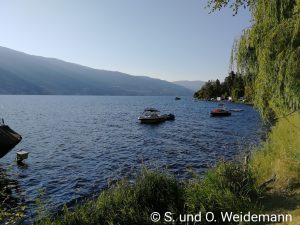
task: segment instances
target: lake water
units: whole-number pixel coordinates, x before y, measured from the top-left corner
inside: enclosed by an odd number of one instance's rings
[[[46,200],[49,209],[60,209],[64,203],[68,203],[82,197],[90,196],[94,193],[106,187],[109,182],[117,180],[125,176],[133,178],[143,165],[151,168],[166,169],[180,179],[191,177],[187,170],[191,167],[200,174],[213,165],[220,159],[232,159],[243,151],[260,142],[263,134],[263,125],[258,114],[250,105],[225,104],[229,108],[242,108],[243,112],[232,113],[231,117],[218,118],[210,117],[209,113],[218,103],[196,101],[189,97],[183,98],[179,101],[175,101],[173,97],[121,97],[99,96],[0,96],[0,117],[4,118],[7,124],[23,136],[22,142],[6,156],[0,160],[0,167],[6,170],[10,178],[18,182],[21,196],[29,206],[29,214],[34,211],[34,203],[39,190],[44,187]],[[164,113],[172,113],[176,115],[176,121],[167,121],[158,125],[139,124],[137,118],[143,111],[145,107],[157,107]],[[14,161],[16,149],[26,148],[30,154],[25,166],[17,166]]]

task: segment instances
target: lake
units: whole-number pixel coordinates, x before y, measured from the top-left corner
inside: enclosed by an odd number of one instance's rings
[[[17,181],[19,186],[19,194],[29,207],[29,215],[35,211],[35,200],[39,190],[45,189],[45,201],[49,209],[54,210],[61,209],[62,205],[83,197],[87,197],[104,188],[110,183],[126,176],[132,180],[143,165],[149,168],[166,170],[173,174],[179,179],[189,178],[191,175],[188,168],[192,168],[200,175],[219,160],[224,159],[231,159],[259,143],[264,133],[263,124],[260,119],[258,112],[250,106],[240,104],[226,103],[227,108],[241,108],[243,112],[233,112],[231,117],[218,118],[210,117],[209,113],[218,103],[198,101],[186,96],[177,102],[173,97],[122,97],[100,96],[0,96],[0,115],[8,125],[23,136],[22,142],[6,156],[0,160],[0,168],[5,169],[10,178]],[[172,113],[176,115],[175,121],[169,121],[156,125],[139,124],[137,118],[146,107],[156,107],[163,113]],[[23,148],[30,152],[29,157],[24,166],[17,166],[14,161],[16,150]]]

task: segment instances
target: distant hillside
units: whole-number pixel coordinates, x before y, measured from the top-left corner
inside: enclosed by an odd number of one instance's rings
[[[172,83],[179,85],[188,89],[194,92],[198,91],[205,83],[206,82],[198,80],[194,81],[191,81],[184,80],[180,81],[176,81]]]
[[[133,76],[119,72],[100,70],[94,69],[76,64],[66,62],[56,59],[30,55],[2,47],[0,47],[0,94],[36,94],[59,95],[151,95],[155,96],[164,95],[192,95],[192,91],[188,89],[172,83],[165,81],[142,76]]]

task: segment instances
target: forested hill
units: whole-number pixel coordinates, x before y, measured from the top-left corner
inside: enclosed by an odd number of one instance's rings
[[[220,82],[218,79],[214,81],[215,80],[210,80],[204,84],[201,88],[201,89],[194,93],[194,97],[201,99],[205,99],[208,100],[212,98],[222,97],[223,98],[231,97],[235,100],[239,99],[241,97],[245,97],[249,100],[253,100],[253,91],[246,85],[245,78],[240,75],[235,73],[232,70],[226,78],[225,78],[224,82]]]
[[[94,69],[76,64],[66,62],[56,59],[30,55],[2,47],[0,47],[0,94],[37,94],[60,95],[149,95],[153,96],[172,95],[192,95],[192,91],[181,86],[165,81],[142,76],[133,76],[119,72]]]

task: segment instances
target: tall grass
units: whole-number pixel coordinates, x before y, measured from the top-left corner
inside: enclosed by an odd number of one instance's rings
[[[260,210],[259,202],[258,200],[261,194],[260,190],[258,189],[252,176],[247,169],[247,167],[240,163],[235,162],[220,162],[217,167],[208,171],[204,179],[199,179],[189,182],[186,188],[186,197],[187,213],[195,214],[201,211],[203,216],[205,212],[213,212],[217,221],[221,221],[221,212],[231,212],[236,213],[252,211],[252,212],[256,212]],[[201,224],[212,224],[205,221],[205,218],[203,217]],[[217,224],[227,224],[226,222],[214,223]],[[236,224],[231,222],[230,224]]]
[[[53,219],[48,218],[38,221],[37,224],[42,225],[73,225],[77,224],[130,225],[149,225],[154,223],[149,219],[152,212],[158,212],[162,217],[161,221],[155,224],[170,224],[170,222],[164,222],[163,217],[166,212],[172,212],[174,221],[172,224],[182,224],[179,220],[179,215],[190,213],[197,214],[201,211],[204,213],[209,211],[215,213],[217,221],[221,219],[219,217],[221,211],[227,211],[240,213],[256,208],[257,198],[259,193],[255,186],[252,178],[243,166],[231,163],[226,163],[222,162],[213,170],[209,171],[205,180],[197,179],[184,183],[178,181],[165,173],[154,172],[149,170],[143,170],[133,185],[124,180],[118,183],[114,187],[102,192],[97,199],[88,202],[78,207],[71,211],[65,207],[62,215]]]
[[[96,224],[111,225],[123,224],[126,225],[132,225],[153,224],[150,219],[151,212],[158,212],[162,214],[168,211],[178,214],[183,212],[184,204],[184,186],[174,178],[166,174],[150,171],[144,169],[133,185],[124,180],[118,183],[114,187],[102,192],[96,200],[90,201],[82,205],[77,207],[71,212],[65,206],[62,217],[60,216],[55,219],[48,218],[37,222],[37,224],[50,225],[50,224],[65,225],[86,225]]]
[[[251,169],[258,183],[262,183],[272,177],[276,177],[273,186],[273,191],[279,191],[288,190],[300,184],[300,116],[298,112],[286,118],[281,118],[273,128],[269,135],[269,137],[261,149],[254,151],[250,163]]]

